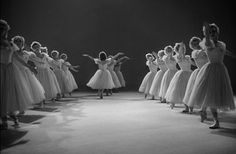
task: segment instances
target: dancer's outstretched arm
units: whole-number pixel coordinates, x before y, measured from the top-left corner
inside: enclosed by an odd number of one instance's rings
[[[92,60],[96,59],[95,58],[87,54],[83,54],[82,56],[87,57]]]
[[[118,63],[122,62],[122,63],[130,59],[129,57],[125,56],[123,57],[118,59],[117,62]]]
[[[79,72],[78,71],[77,69],[74,69],[79,67],[79,65],[75,66],[73,66],[69,63],[63,63],[63,65],[67,66],[67,67],[75,72]]]
[[[112,60],[113,59],[119,58],[117,57],[125,54],[122,52],[118,52],[116,55],[112,56]]]

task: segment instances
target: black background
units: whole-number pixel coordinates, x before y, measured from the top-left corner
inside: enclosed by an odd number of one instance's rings
[[[80,69],[79,73],[73,73],[79,85],[80,89],[87,89],[86,84],[90,78],[95,72],[97,67],[93,62],[86,58],[81,56],[84,52],[96,57],[100,51],[104,50],[109,54],[114,54],[120,51],[124,52],[132,59],[123,64],[122,69],[125,78],[127,82],[127,89],[137,90],[143,78],[149,69],[145,66],[145,54],[153,50],[157,51],[164,48],[167,45],[172,45],[176,42],[184,41],[188,45],[189,39],[193,36],[197,36],[202,37],[202,24],[205,20],[210,23],[215,22],[221,29],[220,40],[224,41],[231,52],[235,52],[236,48],[235,37],[235,27],[234,4],[226,1],[208,1],[198,0],[194,1],[186,0],[172,0],[174,1],[165,0],[71,0],[1,0],[1,18],[7,20],[11,28],[8,36],[20,35],[24,36],[28,45],[35,40],[39,41],[43,46],[47,46],[50,51],[54,49],[68,54],[69,60],[74,65],[80,65]],[[234,91],[236,91],[236,76],[234,73],[236,60],[227,56],[223,59],[229,72]],[[191,50],[187,48],[189,55]]]

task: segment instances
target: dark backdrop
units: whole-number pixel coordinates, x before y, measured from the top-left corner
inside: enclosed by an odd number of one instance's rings
[[[187,0],[176,0],[170,1],[166,0],[162,1],[158,0],[36,0],[1,0],[1,18],[7,20],[11,27],[9,36],[20,35],[24,36],[28,44],[35,40],[39,41],[43,46],[47,46],[50,50],[56,49],[61,52],[65,52],[69,55],[69,60],[72,64],[81,66],[79,73],[73,73],[79,85],[80,89],[87,89],[86,84],[97,68],[93,62],[81,56],[84,53],[88,53],[93,56],[97,56],[99,51],[104,50],[109,54],[114,54],[121,50],[132,59],[122,65],[122,70],[129,89],[137,90],[144,76],[148,70],[145,64],[145,54],[150,51],[162,49],[167,45],[172,45],[176,42],[184,41],[187,45],[190,38],[195,35],[202,38],[202,25],[203,21],[214,22],[220,27],[221,32],[220,39],[226,43],[228,50],[234,52],[236,48],[235,39],[235,29],[236,25],[233,22],[235,18],[233,15],[234,4],[226,1],[219,3],[216,1],[209,1],[197,0],[193,1]],[[228,69],[234,89],[236,89],[236,76],[234,72],[235,59],[229,57],[225,57],[225,63]]]

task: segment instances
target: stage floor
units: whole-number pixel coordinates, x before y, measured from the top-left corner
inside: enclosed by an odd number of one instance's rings
[[[14,129],[12,120],[9,123],[9,130],[1,131],[1,139],[2,149],[1,153],[14,154],[172,154],[212,154],[231,154],[236,153],[236,111],[224,112],[219,113],[221,128],[217,130],[211,130],[208,128],[212,121],[212,117],[209,113],[209,119],[203,123],[200,122],[200,118],[197,112],[192,115],[180,113],[184,108],[182,104],[171,110],[167,104],[162,104],[157,100],[145,100],[142,94],[135,92],[125,92],[115,93],[111,96],[105,96],[103,100],[97,98],[96,93],[77,92],[70,98],[65,98],[54,103],[48,101],[44,109],[27,110],[24,116],[20,117],[20,128]]]

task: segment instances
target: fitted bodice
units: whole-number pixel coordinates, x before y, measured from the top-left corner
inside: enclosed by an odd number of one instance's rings
[[[165,63],[167,68],[172,70],[176,70],[177,69],[176,66],[176,62],[174,58],[169,56],[165,56],[167,55],[163,56],[163,60]]]
[[[98,64],[98,68],[101,70],[107,70],[108,66],[108,65],[111,61],[111,59],[110,58],[105,60],[106,61],[101,61],[101,60],[96,58],[95,60],[94,58],[95,63]]]
[[[0,48],[1,52],[1,57],[0,55],[1,59],[1,64],[8,64],[12,62],[12,58],[14,51],[18,50],[18,47],[16,45],[12,44],[8,43],[10,42],[5,41],[5,42],[1,42],[1,49]],[[4,44],[3,46],[2,43]]]
[[[177,55],[176,54],[175,58],[181,70],[187,71],[191,71],[191,60],[189,56],[186,56],[180,57]]]
[[[202,42],[200,44],[201,46],[205,51],[208,57],[210,63],[223,63],[224,57],[226,50],[226,46],[224,42],[219,41],[215,44],[211,39],[210,42],[211,44],[208,48],[205,44],[205,37]]]
[[[148,67],[150,72],[157,72],[158,65],[157,65],[152,61],[147,61],[146,64]]]
[[[198,68],[200,68],[205,64],[208,62],[208,58],[206,52],[203,50],[196,50],[192,52],[192,57],[194,60]]]

